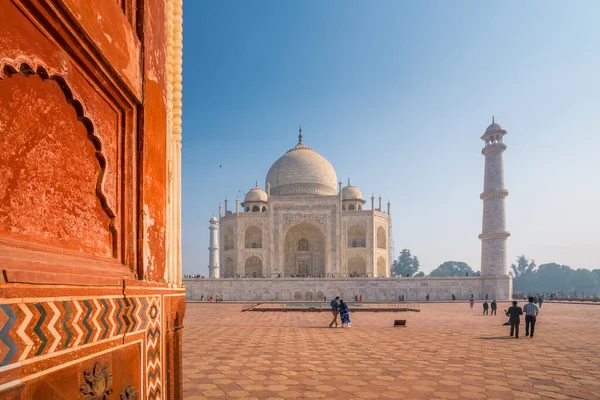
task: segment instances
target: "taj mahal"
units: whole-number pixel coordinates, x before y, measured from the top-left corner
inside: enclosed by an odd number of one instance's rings
[[[186,293],[188,300],[217,294],[231,300],[310,300],[339,295],[352,297],[359,294],[367,300],[386,301],[402,298],[413,300],[443,300],[452,298],[465,299],[472,295],[479,298],[509,299],[512,291],[512,279],[507,272],[506,241],[510,234],[506,231],[504,175],[502,154],[507,149],[502,139],[507,132],[494,119],[481,137],[484,142],[482,153],[485,157],[483,204],[481,268],[481,276],[439,277],[391,277],[391,203],[382,204],[382,197],[371,195],[370,203],[348,179],[346,187],[338,180],[335,170],[328,160],[303,143],[303,135],[300,127],[297,144],[281,156],[268,171],[263,189],[256,183],[241,202],[237,198],[233,210],[229,209],[227,200],[219,207],[218,218],[214,215],[209,221],[210,238],[209,249],[209,279],[186,279]]]
[[[213,219],[212,224],[219,223],[219,264],[210,265],[210,277],[231,278],[235,276],[262,277],[390,277],[389,246],[390,202],[383,211],[380,196],[376,209],[373,195],[369,209],[364,207],[366,203],[359,189],[349,183],[344,187],[338,182],[334,168],[327,160],[302,142],[302,130],[300,129],[297,143],[273,164],[267,175],[265,185],[266,191],[257,186],[249,190],[240,206],[238,199],[233,213],[225,205],[224,215],[219,212],[219,220]]]

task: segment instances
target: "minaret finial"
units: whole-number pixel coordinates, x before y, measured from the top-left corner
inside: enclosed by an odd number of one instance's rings
[[[254,187],[258,188],[258,182],[256,179],[256,185],[255,183],[256,186]]]
[[[350,186],[350,178],[348,178],[348,186]]]
[[[298,137],[299,141],[299,144],[302,143],[302,129],[300,124]]]
[[[495,122],[495,118],[496,117],[492,116],[492,124],[496,123]]]

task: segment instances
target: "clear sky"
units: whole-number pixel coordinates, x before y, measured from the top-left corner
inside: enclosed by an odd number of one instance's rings
[[[521,253],[541,263],[556,262],[578,268],[600,269],[600,1],[484,1],[266,1],[184,0],[183,165],[183,272],[208,275],[208,220],[227,196],[231,208],[258,181],[262,187],[270,165],[297,142],[297,128],[302,124],[305,143],[330,161],[343,182],[350,178],[366,197],[381,195],[392,203],[393,235],[396,254],[405,247],[419,257],[422,271],[429,272],[446,260],[465,261],[476,271],[480,268],[480,240],[484,159],[480,137],[493,116],[506,129],[505,184],[510,193],[507,199],[508,254],[511,262]]]

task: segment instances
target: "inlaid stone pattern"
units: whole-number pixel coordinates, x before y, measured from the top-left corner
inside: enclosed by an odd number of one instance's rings
[[[326,215],[322,214],[284,214],[282,218],[283,218],[282,228],[285,230],[289,225],[302,221],[310,221],[318,223],[322,228],[327,229],[327,219]]]
[[[146,373],[148,399],[160,399],[162,387],[161,328],[161,296],[134,296],[126,297],[90,298],[62,300],[48,299],[38,299],[34,302],[16,302],[0,304],[0,368],[11,369],[16,368],[23,364],[34,362],[38,359],[58,356],[95,344],[136,333],[145,333]],[[12,382],[1,382],[10,388]]]

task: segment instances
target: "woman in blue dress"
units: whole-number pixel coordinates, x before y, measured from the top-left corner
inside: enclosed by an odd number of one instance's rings
[[[351,323],[349,315],[349,311],[348,308],[347,303],[342,300],[340,300],[339,308],[342,325],[342,329],[345,325],[345,327],[351,327]]]

